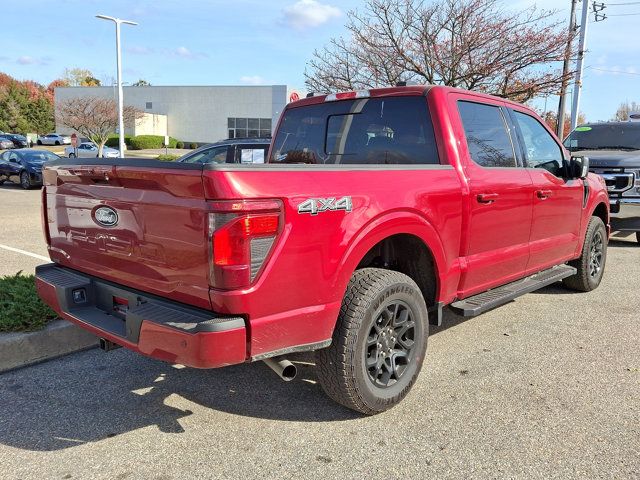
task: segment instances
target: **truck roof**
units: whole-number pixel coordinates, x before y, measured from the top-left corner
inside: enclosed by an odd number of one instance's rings
[[[521,105],[519,103],[497,96],[475,91],[471,91],[454,87],[439,85],[413,85],[409,86],[403,86],[379,88],[365,89],[341,92],[331,95],[345,96],[337,100],[344,99],[357,98],[352,96],[360,92],[368,92],[367,97],[372,98],[400,96],[415,96],[426,95],[431,89],[435,90],[459,92],[471,93],[476,96],[499,100],[512,105]],[[323,103],[329,94],[321,94],[305,98],[299,100],[288,104],[286,108],[295,108],[303,106]]]

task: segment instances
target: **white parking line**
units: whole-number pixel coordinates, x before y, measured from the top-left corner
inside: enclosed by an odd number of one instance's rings
[[[23,250],[0,244],[0,248],[25,255],[41,260],[46,261],[50,261],[50,258],[44,256],[29,252]]]

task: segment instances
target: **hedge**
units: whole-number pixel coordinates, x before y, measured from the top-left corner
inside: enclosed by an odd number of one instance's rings
[[[155,149],[164,148],[164,136],[156,135],[139,135],[131,138],[129,146],[130,150]],[[176,148],[177,139],[170,137],[169,140],[169,148]]]
[[[180,157],[179,155],[171,154],[162,154],[155,158],[161,161],[173,161]]]
[[[114,135],[109,137],[106,143],[106,146],[113,148],[118,148],[119,146],[119,139],[118,135]],[[130,147],[130,143],[133,136],[131,135],[125,135],[124,141],[125,141],[125,146]]]
[[[37,294],[34,275],[23,275],[19,272],[15,275],[0,277],[0,332],[9,332],[32,331],[42,329],[48,321],[57,318],[57,314],[39,299]]]

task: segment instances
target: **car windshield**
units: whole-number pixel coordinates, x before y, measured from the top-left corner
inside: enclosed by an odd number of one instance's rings
[[[44,151],[28,152],[21,153],[22,159],[27,161],[36,162],[43,162],[52,161],[60,158],[60,157],[50,152]]]
[[[432,124],[424,97],[409,96],[388,98],[368,98],[330,102],[287,109],[279,126],[269,162],[274,163],[345,164],[382,164],[439,163]]]
[[[607,123],[586,125],[577,127],[564,141],[565,147],[571,151],[584,150],[640,150],[640,122],[630,122],[626,123]]]

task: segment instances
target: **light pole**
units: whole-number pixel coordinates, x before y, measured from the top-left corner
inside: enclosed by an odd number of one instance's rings
[[[121,72],[121,57],[120,34],[120,24],[139,25],[135,22],[121,19],[104,15],[96,15],[96,18],[112,21],[115,23],[116,29],[116,41],[117,63],[117,75],[118,97],[118,120],[119,154],[120,158],[124,158],[124,131],[123,108],[123,96]]]

